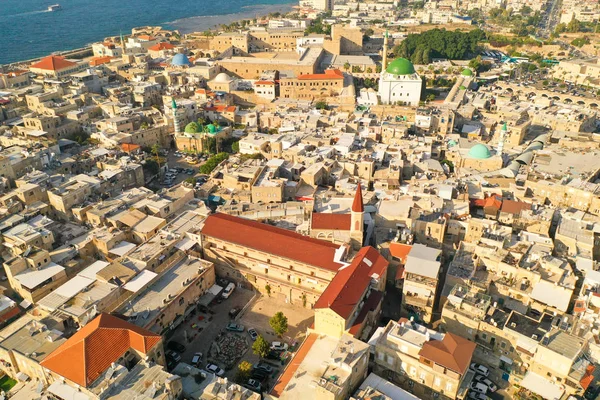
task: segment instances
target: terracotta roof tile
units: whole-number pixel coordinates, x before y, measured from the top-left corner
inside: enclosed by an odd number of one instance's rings
[[[298,78],[300,80],[316,80],[339,79],[344,79],[343,73],[338,69],[328,69],[322,74],[311,74],[299,75]]]
[[[508,213],[515,215],[519,214],[521,211],[526,210],[530,210],[531,208],[531,204],[525,202],[509,200],[507,199],[502,202],[501,212]]]
[[[358,304],[362,299],[365,292],[370,284],[372,277],[378,276],[378,279],[385,279],[388,262],[376,249],[370,246],[365,246],[356,255],[350,264],[339,271],[322,294],[315,304],[314,308],[329,308],[342,317],[346,319],[350,316]]]
[[[345,230],[349,231],[351,228],[351,214],[318,213],[313,213],[311,219],[311,228],[319,230]]]
[[[586,371],[584,375],[580,381],[580,384],[584,390],[588,390],[587,389],[594,380],[594,376],[595,366],[591,363],[586,369]]]
[[[389,250],[391,255],[401,260],[402,263],[406,263],[406,258],[412,248],[412,245],[403,244],[403,243],[392,242],[389,246]]]
[[[431,340],[425,343],[419,353],[419,356],[432,361],[462,375],[467,371],[472,358],[473,353],[476,347],[476,344],[460,336],[450,333],[446,333],[444,337],[441,341],[437,340]]]
[[[286,387],[293,377],[301,364],[316,341],[318,337],[318,335],[312,332],[306,339],[296,353],[294,357],[290,362],[287,367],[281,375],[271,391],[270,394],[277,398],[281,396]]]
[[[353,326],[349,330],[350,334],[356,337],[357,334],[362,330],[362,326],[365,321],[365,319],[369,312],[377,308],[381,301],[383,297],[383,292],[375,290],[374,289],[366,300],[361,310],[353,323]]]
[[[354,212],[364,212],[364,208],[362,194],[362,189],[360,183],[357,186],[357,188],[354,199],[351,209]]]
[[[82,386],[87,387],[100,377],[103,373],[127,351],[132,348],[142,353],[146,354],[161,340],[161,336],[116,317],[108,314],[101,314],[82,328],[41,362],[42,366],[71,381]]]
[[[42,59],[38,62],[30,66],[30,70],[32,68],[53,71],[57,71],[71,67],[75,66],[77,64],[72,62],[65,59],[64,57],[51,55]]]
[[[148,50],[153,51],[159,51],[166,50],[170,50],[175,48],[175,46],[167,42],[160,42],[162,43],[158,43],[148,48]]]
[[[335,251],[340,247],[333,243],[307,237],[288,230],[230,215],[218,213],[208,216],[202,229],[203,235],[233,243],[267,253],[297,261],[336,272],[342,265],[334,261]]]

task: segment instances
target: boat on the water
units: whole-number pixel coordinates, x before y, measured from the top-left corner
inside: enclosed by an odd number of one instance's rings
[[[55,5],[50,5],[47,10],[51,12],[55,11],[59,11],[63,9],[62,8],[60,4],[53,4]]]

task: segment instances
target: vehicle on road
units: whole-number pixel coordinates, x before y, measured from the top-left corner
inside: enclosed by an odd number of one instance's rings
[[[264,371],[260,370],[253,370],[251,374],[251,378],[261,381],[265,381],[268,378],[269,374]]]
[[[468,399],[473,400],[489,400],[489,397],[484,394],[472,391],[470,391],[467,397]]]
[[[229,323],[226,328],[228,331],[237,332],[244,332],[245,328],[244,326],[239,324],[233,323]]]
[[[249,379],[246,385],[249,389],[257,392],[261,392],[261,383],[256,380],[252,379]]]
[[[181,359],[182,359],[180,354],[172,350],[167,350],[165,353],[167,359],[170,359],[177,363],[181,361]]]
[[[191,362],[193,366],[198,366],[202,360],[202,356],[203,356],[201,352],[196,352],[192,358],[192,360]]]
[[[257,339],[258,335],[257,331],[253,328],[249,328],[247,331],[253,341],[255,341]]]
[[[230,282],[223,291],[222,296],[225,299],[229,298],[230,296],[233,292],[235,288],[235,284],[232,282]]]
[[[255,364],[253,367],[254,370],[260,370],[265,372],[269,374],[273,373],[273,367],[265,363],[257,363],[259,364]]]
[[[217,364],[208,363],[205,368],[206,371],[213,373],[218,376],[221,377],[224,375],[225,371],[216,365]]]
[[[469,368],[477,374],[482,375],[486,377],[489,376],[489,369],[486,367],[480,364],[476,363],[471,363],[470,367]]]
[[[277,341],[271,343],[271,349],[279,351],[286,351],[288,348],[289,347],[287,343],[284,343]]]
[[[185,346],[175,341],[169,341],[167,345],[167,348],[176,352],[181,353],[185,352]]]
[[[474,379],[475,379],[475,381],[479,382],[487,386],[488,387],[490,392],[495,392],[497,389],[497,385],[496,385],[489,379],[482,375],[476,375]]]
[[[471,382],[470,386],[469,384],[469,389],[472,391],[483,394],[486,394],[488,390],[488,387],[485,385],[481,383],[477,382]]]
[[[240,313],[241,309],[240,307],[234,307],[229,311],[229,315],[232,319],[234,318]]]

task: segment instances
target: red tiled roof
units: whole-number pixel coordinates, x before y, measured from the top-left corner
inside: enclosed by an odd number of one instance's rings
[[[412,245],[403,244],[403,243],[392,242],[389,246],[389,250],[391,255],[401,260],[402,263],[406,263],[406,258],[412,248]]]
[[[317,339],[318,335],[312,332],[305,340],[296,353],[294,357],[290,362],[287,367],[281,375],[271,391],[270,394],[277,398],[281,396],[285,388],[289,383]]]
[[[225,112],[235,112],[236,110],[236,106],[218,105],[217,106],[209,107],[207,107],[203,108],[207,111],[214,111],[222,113]]]
[[[365,292],[370,284],[372,276],[378,275],[378,279],[385,279],[388,262],[376,249],[370,246],[365,246],[356,255],[350,264],[339,271],[322,294],[315,304],[314,308],[329,308],[342,317],[346,319],[350,316],[358,304],[363,298]]]
[[[90,65],[92,66],[96,66],[108,63],[114,58],[111,56],[99,56],[97,57],[93,57],[90,61]]]
[[[115,362],[131,348],[145,354],[161,341],[161,336],[139,327],[112,315],[102,313],[82,328],[41,362],[42,366],[71,381],[82,386],[87,387],[96,380],[110,367],[111,363]]]
[[[526,210],[530,210],[531,208],[531,204],[525,202],[509,200],[507,199],[502,202],[501,212],[508,213],[515,215],[520,213],[521,211]]]
[[[586,368],[586,371],[580,382],[581,387],[585,390],[587,390],[587,389],[593,381],[594,379],[594,375],[595,367],[592,363]]]
[[[202,235],[233,243],[277,256],[290,259],[332,271],[337,271],[342,265],[334,262],[334,255],[339,246],[333,243],[307,237],[288,230],[230,215],[218,213],[208,216],[202,229]]]
[[[397,268],[395,280],[398,281],[404,279],[405,268],[400,266],[397,267]]]
[[[364,208],[362,194],[362,189],[359,181],[359,183],[357,186],[357,188],[354,199],[351,209],[354,212],[364,212]]]
[[[134,151],[141,148],[141,146],[136,144],[124,143],[122,143],[121,146],[122,150],[129,153],[130,152]]]
[[[351,214],[318,213],[313,213],[312,216],[311,228],[319,230],[345,230],[349,231],[351,228]]]
[[[76,64],[72,62],[65,59],[64,57],[51,55],[42,59],[38,62],[30,66],[30,70],[32,68],[46,70],[56,71],[64,69],[75,66]]]
[[[446,333],[443,340],[431,340],[425,343],[419,353],[419,356],[432,361],[462,375],[467,371],[472,358],[473,353],[476,347],[476,344],[466,339],[451,333]]]
[[[139,35],[138,38],[146,41],[151,41],[155,40],[155,37],[148,35]]]
[[[257,81],[253,84],[258,85],[275,85],[275,82],[273,81],[268,81],[260,80],[262,81]]]
[[[175,48],[175,46],[167,42],[160,42],[162,43],[158,43],[148,48],[148,50],[153,51],[170,50]]]
[[[328,69],[322,74],[307,74],[298,76],[299,81],[300,80],[316,80],[337,79],[344,79],[343,73],[338,69]]]
[[[502,205],[502,199],[494,195],[485,199],[484,204],[484,208],[492,207],[493,208],[500,209]]]
[[[573,311],[574,313],[583,312],[587,309],[585,300],[576,300],[575,303]]]

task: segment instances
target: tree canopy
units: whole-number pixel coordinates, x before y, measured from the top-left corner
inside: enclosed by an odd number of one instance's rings
[[[228,153],[222,152],[210,157],[199,169],[199,172],[203,174],[208,174],[212,172],[221,162],[225,160],[229,157]]]
[[[403,42],[394,48],[394,53],[396,57],[402,57],[410,59],[414,64],[426,64],[431,62],[431,58],[466,59],[475,53],[479,42],[485,39],[485,33],[478,29],[469,32],[451,31],[436,28],[419,34],[409,34]]]
[[[260,356],[258,357],[265,358],[268,354],[270,349],[270,345],[269,344],[264,338],[262,335],[259,335],[254,343],[253,342],[252,349],[254,354]]]
[[[286,316],[281,312],[277,312],[269,321],[269,323],[271,327],[278,336],[282,335],[288,331],[288,321]]]

